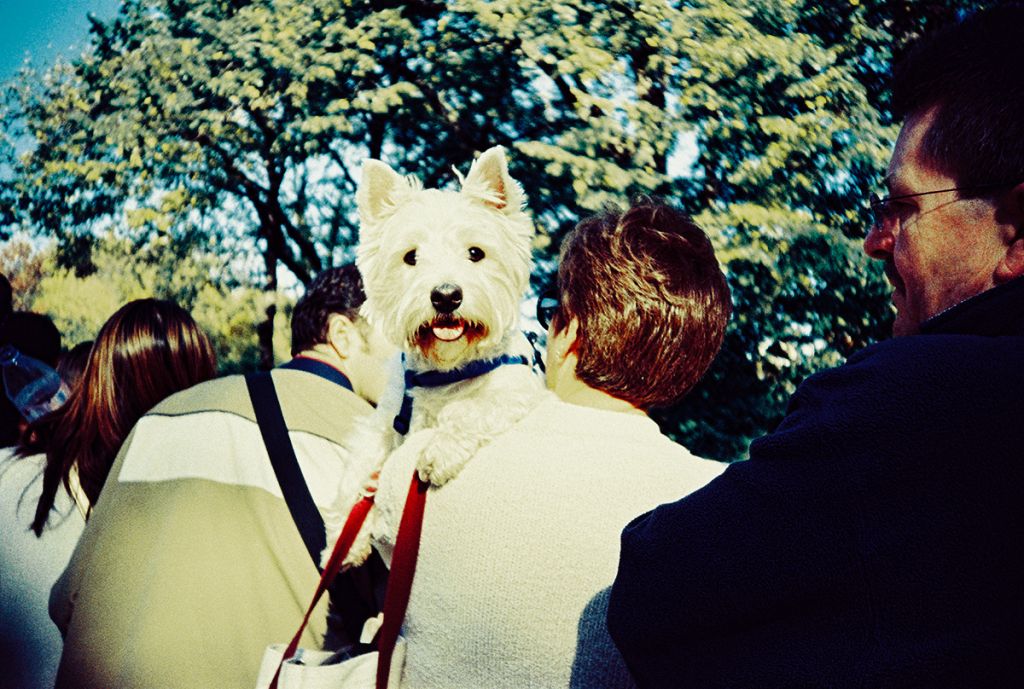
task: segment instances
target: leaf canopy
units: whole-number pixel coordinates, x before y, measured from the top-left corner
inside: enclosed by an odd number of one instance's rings
[[[888,289],[855,240],[865,225],[862,200],[877,184],[898,126],[890,119],[885,85],[891,62],[920,30],[980,4],[951,0],[920,5],[879,0],[728,0],[577,2],[538,0],[359,1],[355,0],[126,0],[115,20],[93,23],[92,47],[78,59],[38,73],[28,71],[6,88],[0,112],[0,234],[18,226],[59,238],[61,263],[87,275],[93,269],[91,238],[112,233],[143,246],[179,241],[211,243],[237,255],[258,254],[269,288],[276,288],[279,265],[305,284],[321,269],[349,257],[357,236],[353,203],[358,168],[365,157],[379,158],[435,187],[452,182],[451,165],[464,169],[476,154],[497,143],[511,150],[511,172],[524,183],[538,228],[536,284],[549,280],[560,240],[580,217],[643,193],[665,197],[693,214],[710,233],[734,291],[735,313],[723,352],[705,382],[678,407],[658,414],[666,430],[702,454],[722,458],[742,457],[748,441],[781,419],[787,395],[803,377],[886,335],[889,322]]]

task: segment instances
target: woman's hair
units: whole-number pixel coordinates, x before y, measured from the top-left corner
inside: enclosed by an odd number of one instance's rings
[[[681,398],[699,381],[719,351],[731,310],[731,295],[707,235],[688,216],[671,207],[652,200],[642,200],[626,211],[612,210],[582,221],[563,241],[558,272],[560,305],[551,325],[557,332],[565,329],[572,318],[578,321],[576,376],[586,384],[644,410],[671,404]]]
[[[69,391],[75,389],[82,377],[94,342],[90,340],[76,345],[70,350],[61,354],[57,362],[56,370],[67,387]]]
[[[32,526],[37,535],[41,534],[53,505],[60,482],[71,493],[69,477],[75,466],[82,490],[91,505],[95,503],[121,445],[139,418],[159,402],[173,393],[214,377],[216,373],[216,357],[209,339],[187,312],[172,301],[143,299],[130,302],[118,310],[102,327],[92,348],[79,385],[74,388],[64,406],[29,426],[17,451],[22,456],[46,452],[43,488]]]

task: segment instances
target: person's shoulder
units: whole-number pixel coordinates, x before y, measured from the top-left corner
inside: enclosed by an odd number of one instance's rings
[[[633,463],[633,469],[638,479],[646,485],[645,491],[659,495],[658,504],[675,500],[703,487],[721,475],[729,467],[728,463],[698,456],[681,444],[663,435],[648,444],[646,454],[641,448]]]
[[[991,337],[959,334],[930,334],[893,338],[873,345],[852,355],[845,365],[816,375],[807,380],[813,384],[823,380],[844,383],[861,384],[880,389],[914,390],[916,394],[924,394],[930,387],[939,390],[968,390],[980,386],[993,385],[997,387],[1017,386],[1024,375],[1024,369],[1019,366],[1020,353],[1024,348],[1024,337],[1018,336]]]
[[[248,399],[244,379],[242,375],[230,375],[205,381],[171,395],[155,406],[148,414],[172,416],[194,413],[206,410],[230,410],[235,406],[247,403]]]
[[[171,395],[152,409],[150,415],[176,416],[209,411],[227,412],[250,418],[254,415],[245,375],[235,374],[206,381]],[[373,409],[367,402],[351,391],[319,376],[302,371],[275,368],[272,374],[275,391],[283,406],[294,406],[300,404],[314,408],[325,406],[336,412],[339,406],[357,413],[369,413]]]
[[[272,373],[274,385],[278,395],[285,403],[304,399],[312,407],[327,405],[333,408],[341,406],[357,413],[369,413],[373,408],[368,402],[347,388],[320,376],[303,370],[276,368]]]
[[[705,461],[695,456],[685,447],[676,443],[662,433],[655,421],[645,414],[610,410],[578,405],[560,399],[552,393],[548,393],[530,414],[516,427],[520,430],[552,436],[560,439],[569,446],[582,444],[613,445],[626,444],[647,450],[654,455],[664,454],[671,459]]]
[[[22,500],[22,495],[28,487],[37,482],[41,485],[42,474],[46,463],[46,457],[42,454],[37,454],[26,457],[20,457],[16,455],[14,447],[0,448],[0,503],[7,507]],[[38,497],[38,492],[31,497],[34,502]]]
[[[299,370],[275,369],[273,373],[274,386],[279,399],[286,424],[291,433],[300,432],[316,436],[347,447],[352,442],[358,420],[373,413],[374,408],[364,399],[345,387],[315,374]]]
[[[654,421],[645,415],[591,408],[566,402],[549,393],[536,408],[496,442],[495,451],[504,452],[510,444],[517,447],[520,453],[535,451],[541,463],[547,458],[558,459],[551,469],[568,469],[577,463],[587,467],[592,474],[641,476],[641,481],[667,482],[672,485],[684,486],[702,485],[722,472],[726,466],[719,462],[699,457],[663,434]]]
[[[970,354],[985,354],[997,356],[1011,356],[1017,353],[1024,344],[1024,336],[1016,335],[1007,335],[994,337],[988,336],[964,334],[943,334],[933,333],[890,338],[871,345],[851,355],[847,363],[854,365],[869,363],[884,365],[902,365],[916,362],[925,364],[944,361]],[[995,360],[974,360],[973,363],[982,367],[990,367],[996,364]]]

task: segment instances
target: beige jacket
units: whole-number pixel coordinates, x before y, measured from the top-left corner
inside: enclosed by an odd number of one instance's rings
[[[319,577],[286,507],[256,423],[243,376],[210,381],[170,397],[140,420],[120,452],[69,565],[50,596],[51,616],[67,635],[56,686],[88,689],[92,687],[252,689],[266,644],[287,641],[296,630]],[[327,505],[345,480],[352,480],[348,444],[354,419],[372,410],[368,404],[341,386],[307,372],[277,369],[272,373],[297,457],[316,504]],[[316,646],[325,629],[325,614],[315,615],[302,644]]]

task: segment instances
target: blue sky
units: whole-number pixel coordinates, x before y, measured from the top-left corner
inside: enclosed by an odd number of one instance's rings
[[[121,0],[0,0],[0,81],[5,81],[13,75],[24,60],[26,53],[31,54],[34,65],[48,66],[60,55],[66,58],[77,56],[88,43],[88,14],[92,13],[104,20],[114,16]]]

